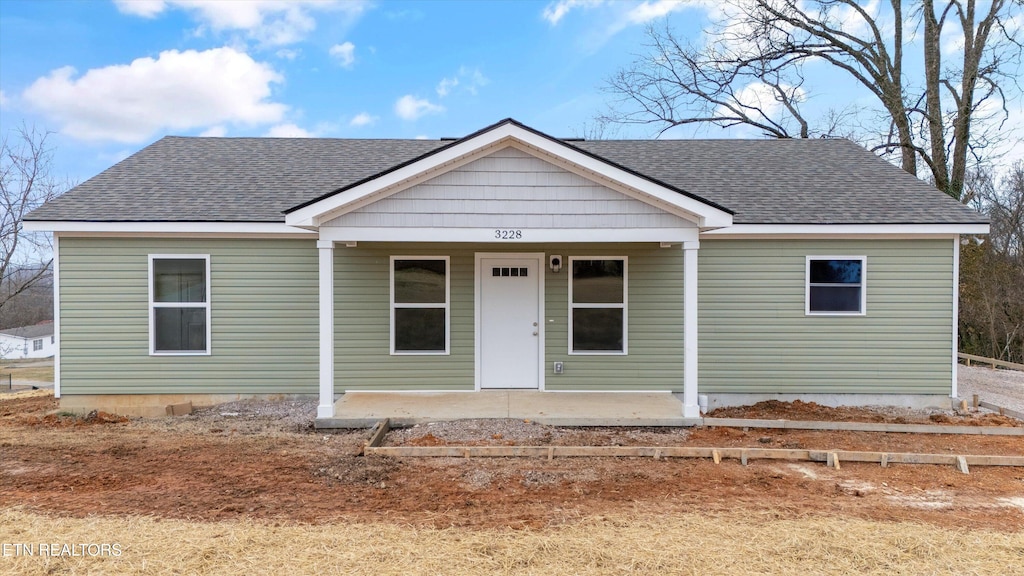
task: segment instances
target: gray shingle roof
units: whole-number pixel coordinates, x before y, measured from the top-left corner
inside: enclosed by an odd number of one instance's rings
[[[50,322],[46,323],[23,327],[0,329],[0,334],[2,334],[19,337],[25,339],[34,339],[46,336],[54,335],[54,325]]]
[[[28,220],[85,221],[179,221],[284,222],[284,211],[452,143],[443,141],[395,140],[165,137],[31,213]],[[572,146],[638,172],[735,212],[735,224],[823,224],[942,223],[961,224],[987,222],[985,217],[965,207],[939,191],[847,140],[622,140],[570,142]]]

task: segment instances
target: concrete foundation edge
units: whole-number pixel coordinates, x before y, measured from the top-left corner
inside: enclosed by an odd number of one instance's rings
[[[752,405],[760,402],[772,400],[783,402],[804,401],[830,407],[851,406],[892,406],[919,409],[933,408],[947,410],[951,408],[953,400],[950,396],[939,394],[786,394],[760,393],[707,393],[701,392],[701,396],[706,395],[708,399],[707,412],[717,408]],[[675,395],[681,399],[681,394]]]
[[[195,409],[223,403],[250,399],[283,401],[315,399],[317,394],[292,394],[274,393],[272,394],[153,394],[63,395],[59,400],[60,410],[77,414],[86,414],[95,410],[126,416],[157,417],[166,417],[166,406],[190,402]]]

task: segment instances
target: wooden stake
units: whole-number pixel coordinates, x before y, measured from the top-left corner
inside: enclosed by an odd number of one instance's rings
[[[967,462],[965,457],[961,455],[956,457],[957,464],[957,468],[961,473],[965,474],[969,474],[969,470]]]
[[[717,450],[713,450],[712,453],[712,458],[715,464],[720,464],[721,462],[721,455],[719,451]]]
[[[838,471],[841,467],[838,454],[835,452],[829,452],[828,455],[827,465],[832,467]]]

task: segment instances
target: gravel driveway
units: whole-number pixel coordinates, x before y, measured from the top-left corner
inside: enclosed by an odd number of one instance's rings
[[[974,394],[978,395],[981,401],[988,402],[1019,413],[1024,413],[1024,371],[999,370],[982,367],[969,367],[960,365],[958,375],[958,394],[960,399],[966,400],[970,403]]]

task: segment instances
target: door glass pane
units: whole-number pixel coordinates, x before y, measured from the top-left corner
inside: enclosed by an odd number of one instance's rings
[[[573,351],[623,351],[623,310],[619,308],[576,308],[572,310],[573,320]]]
[[[827,284],[840,283],[846,283],[859,284],[861,281],[861,266],[862,262],[859,260],[811,260],[810,265],[810,283],[815,284],[823,283]]]
[[[162,307],[154,309],[155,333],[155,350],[161,352],[197,351],[206,352],[206,308],[178,308]]]
[[[154,273],[154,301],[159,302],[206,302],[205,271],[206,265],[204,259],[155,259],[153,263]]]
[[[396,303],[446,303],[446,260],[394,260],[394,287]]]
[[[574,260],[572,264],[572,286],[574,303],[623,303],[624,285],[624,260]]]
[[[445,351],[445,310],[441,308],[396,308],[394,312],[395,316],[395,351]]]
[[[857,286],[852,287],[832,286],[810,286],[810,311],[815,312],[861,312],[861,287]]]

